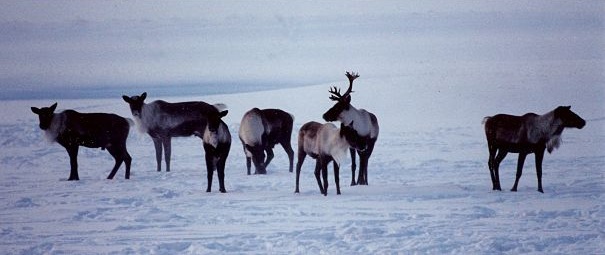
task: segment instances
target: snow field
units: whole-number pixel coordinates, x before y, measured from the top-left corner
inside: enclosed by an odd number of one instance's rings
[[[605,222],[603,176],[605,132],[602,101],[597,100],[603,93],[603,87],[590,84],[574,87],[546,85],[570,73],[581,74],[592,65],[579,65],[574,69],[564,69],[545,77],[522,66],[478,74],[469,66],[467,71],[430,71],[414,76],[399,76],[364,79],[362,71],[352,95],[355,107],[368,109],[378,115],[381,131],[369,168],[369,186],[350,186],[350,165],[346,161],[340,172],[342,195],[336,196],[331,169],[327,197],[320,195],[313,173],[314,162],[307,157],[301,173],[301,194],[294,194],[295,174],[287,172],[287,156],[278,145],[266,176],[246,176],[245,157],[238,139],[234,140],[226,169],[226,194],[219,194],[216,174],[212,193],[205,193],[206,177],[201,139],[181,138],[173,140],[172,173],[156,172],[152,139],[132,128],[127,147],[133,158],[131,180],[124,180],[124,167],[119,170],[113,181],[105,179],[114,162],[108,153],[97,149],[81,149],[79,156],[80,182],[67,182],[69,160],[62,146],[45,142],[29,107],[51,105],[49,100],[6,101],[0,128],[0,174],[0,248],[6,254],[83,254],[98,253],[121,254],[241,254],[390,254],[394,253],[511,254],[597,254],[603,251]],[[514,180],[516,155],[510,153],[501,166],[502,192],[492,192],[487,165],[487,153],[481,121],[484,116],[505,112],[519,115],[530,109],[542,114],[566,103],[589,122],[583,130],[565,130],[561,148],[544,158],[544,195],[537,192],[533,156],[528,157],[517,193],[509,192]],[[309,120],[321,121],[321,114],[331,106],[327,91],[330,85],[345,86],[344,77],[340,82],[282,90],[185,98],[162,98],[168,101],[203,100],[211,103],[224,102],[230,107],[226,121],[235,139],[242,114],[253,107],[280,107],[295,116],[294,147],[298,128]],[[72,108],[83,112],[104,111],[131,117],[127,106],[117,94],[115,99],[83,100],[59,100],[59,109]],[[537,97],[533,95],[547,88],[553,96]],[[485,85],[490,78],[511,83]]]

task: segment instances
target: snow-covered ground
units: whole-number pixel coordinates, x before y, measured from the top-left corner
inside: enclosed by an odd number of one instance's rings
[[[253,107],[279,107],[296,116],[293,142],[300,126],[310,120],[321,121],[321,114],[332,105],[327,92],[330,85],[346,86],[344,70],[340,82],[261,92],[179,98],[161,98],[169,101],[198,100],[227,103],[230,112],[226,119],[234,139],[226,170],[226,194],[218,193],[216,179],[212,193],[205,193],[206,177],[201,141],[196,138],[173,139],[172,173],[156,172],[152,140],[132,128],[127,147],[133,157],[131,180],[123,180],[123,166],[113,181],[105,179],[113,163],[108,153],[97,149],[80,149],[80,181],[67,181],[69,165],[67,154],[61,146],[45,142],[29,106],[49,106],[54,100],[2,101],[0,127],[0,248],[4,254],[81,254],[102,253],[125,254],[209,254],[386,254],[390,253],[517,254],[597,254],[605,251],[605,212],[604,208],[605,122],[603,63],[599,61],[541,62],[541,71],[519,62],[497,66],[458,63],[454,66],[422,66],[414,73],[402,72],[398,75],[367,78],[364,72],[355,83],[353,105],[373,111],[379,118],[381,131],[369,169],[369,186],[350,186],[349,162],[341,173],[342,195],[336,196],[331,171],[329,175],[330,185],[327,197],[320,195],[312,173],[313,162],[307,158],[301,174],[301,194],[294,194],[295,174],[287,172],[287,158],[281,147],[276,147],[276,157],[264,176],[246,176],[244,155],[236,133],[243,112]],[[588,121],[585,129],[564,131],[562,148],[545,157],[543,178],[545,194],[538,193],[532,156],[528,158],[518,192],[508,192],[514,180],[516,155],[510,154],[501,167],[502,192],[492,192],[487,163],[487,151],[481,121],[484,116],[500,113],[522,114],[528,111],[544,113],[560,105],[572,105],[572,109]],[[60,110],[71,108],[84,112],[113,112],[131,118],[127,104],[118,95],[110,99],[58,100]],[[149,94],[148,100],[160,99]]]
[[[0,13],[0,232],[0,254],[447,254],[603,254],[605,250],[605,56],[604,1],[590,1],[329,1],[272,2],[261,5],[246,1],[167,2],[163,1],[4,1]],[[68,181],[69,159],[63,147],[45,141],[30,106],[43,107],[58,101],[58,109],[73,109],[83,112],[113,112],[131,118],[128,106],[121,98],[123,93],[141,93],[147,90],[148,100],[225,102],[230,108],[225,120],[234,139],[226,170],[226,194],[219,193],[216,179],[211,193],[206,193],[206,172],[201,141],[195,137],[173,139],[172,172],[157,172],[152,140],[132,127],[127,146],[133,158],[131,180],[125,180],[123,166],[113,180],[105,179],[114,163],[107,151],[81,148],[79,156],[80,181]],[[278,146],[266,176],[246,175],[245,158],[237,133],[242,115],[251,108],[280,108],[295,115],[294,148],[299,127],[310,120],[321,121],[322,114],[333,105],[327,92],[332,84],[346,89],[345,71],[360,72],[352,96],[353,105],[377,114],[381,130],[369,168],[369,186],[350,186],[350,161],[341,168],[341,196],[336,196],[331,172],[327,197],[320,195],[313,173],[313,160],[307,159],[302,169],[300,193],[295,195],[295,174],[288,172],[287,155]],[[481,119],[501,112],[518,115],[528,112],[545,113],[560,105],[572,105],[572,110],[588,121],[585,128],[565,130],[561,147],[544,158],[543,193],[538,193],[533,158],[528,156],[517,193],[508,191],[514,182],[516,155],[510,153],[501,166],[502,192],[492,192],[487,162],[488,154]]]

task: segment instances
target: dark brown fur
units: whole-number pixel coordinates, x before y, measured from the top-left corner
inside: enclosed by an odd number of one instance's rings
[[[531,153],[535,153],[536,169],[538,184],[538,191],[543,193],[542,182],[542,163],[545,150],[550,153],[559,146],[560,136],[564,128],[576,128],[580,129],[584,127],[585,121],[573,112],[568,107],[560,106],[554,110],[543,115],[539,115],[532,113],[528,113],[522,116],[516,116],[503,114],[499,114],[492,117],[487,117],[484,119],[485,129],[489,152],[489,159],[488,164],[493,187],[493,190],[501,190],[499,175],[499,165],[509,152],[519,154],[516,177],[514,185],[510,191],[517,191],[518,182],[522,174],[522,170],[526,156]]]

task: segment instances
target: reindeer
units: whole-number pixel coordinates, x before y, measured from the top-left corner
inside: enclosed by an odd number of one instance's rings
[[[213,135],[218,135],[217,131],[221,122],[220,118],[227,115],[227,110],[221,111],[226,107],[222,104],[211,105],[200,101],[188,102],[170,103],[160,100],[154,101],[148,104],[144,103],[147,95],[145,92],[139,96],[135,96],[129,97],[124,95],[123,100],[129,104],[135,122],[141,132],[149,133],[154,143],[156,155],[157,171],[161,171],[162,149],[164,150],[164,155],[166,167],[166,171],[170,172],[171,144],[171,137],[187,137],[193,135],[202,138],[208,124],[208,130]]]
[[[72,110],[66,110],[60,113],[54,113],[58,104],[55,103],[49,107],[45,107],[41,108],[31,107],[31,111],[39,116],[39,128],[45,131],[45,136],[52,142],[57,142],[65,148],[69,156],[71,169],[68,181],[79,180],[77,157],[79,146],[91,148],[100,148],[108,151],[115,160],[115,164],[107,179],[112,179],[123,162],[126,166],[125,179],[130,179],[130,168],[132,159],[127,150],[126,143],[130,127],[130,121],[124,118],[114,114],[100,113],[82,113]]]
[[[368,146],[363,146],[363,150],[350,148],[350,152],[352,160],[352,177],[351,186],[358,185],[368,185],[367,169],[369,159],[373,151],[379,132],[379,127],[377,119],[375,115],[363,109],[356,109],[351,103],[351,97],[353,81],[360,76],[356,73],[345,72],[349,82],[349,87],[345,93],[341,94],[339,89],[332,87],[329,92],[331,93],[330,99],[337,103],[322,115],[325,121],[339,121],[345,125],[354,129],[357,135],[355,138],[357,144],[365,144]],[[355,182],[355,175],[356,163],[355,154],[356,150],[360,158],[360,164],[357,182]]]
[[[224,173],[227,157],[228,157],[231,145],[231,135],[229,129],[225,123],[221,120],[217,130],[214,132],[210,131],[209,125],[206,125],[202,139],[205,152],[205,157],[207,169],[207,177],[208,183],[206,192],[211,192],[211,189],[214,169],[217,171],[219,182],[219,191],[222,193],[227,193],[224,184]]]
[[[239,137],[246,155],[247,174],[250,175],[251,161],[253,161],[255,166],[255,174],[266,174],[266,168],[274,157],[273,148],[278,142],[288,154],[289,162],[289,171],[293,172],[293,164],[294,152],[291,145],[291,137],[294,119],[292,115],[282,110],[276,109],[262,109],[254,108],[245,113],[242,119],[239,131]],[[267,156],[264,162],[265,154],[265,150]]]
[[[560,137],[564,128],[575,128],[582,129],[587,122],[570,110],[571,106],[560,106],[553,110],[543,115],[539,115],[532,113],[528,113],[522,116],[516,116],[501,114],[484,118],[485,130],[489,152],[489,159],[488,164],[493,187],[493,190],[501,190],[499,178],[499,165],[509,152],[515,153],[519,154],[517,165],[516,179],[511,191],[517,192],[518,182],[522,174],[522,170],[527,154],[535,153],[536,170],[538,183],[538,191],[543,193],[542,182],[542,163],[545,149],[550,153],[560,145]]]
[[[312,121],[303,125],[300,129],[298,137],[298,161],[296,167],[296,186],[295,193],[299,193],[299,178],[302,165],[307,154],[316,160],[314,173],[321,193],[326,197],[328,185],[327,178],[327,167],[330,162],[334,161],[333,165],[335,182],[337,190],[337,195],[341,195],[339,181],[339,166],[346,157],[347,149],[351,147],[361,150],[365,149],[366,144],[359,144],[357,139],[358,135],[354,129],[341,123],[341,128],[339,129],[332,123],[321,124],[317,122]],[[323,178],[323,186],[320,177],[320,171]]]

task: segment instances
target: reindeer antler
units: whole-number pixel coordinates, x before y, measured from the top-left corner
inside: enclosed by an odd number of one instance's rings
[[[351,84],[352,82],[352,81],[359,77],[359,74],[358,73],[350,72],[348,72],[347,70],[346,75],[349,80]]]
[[[339,101],[346,98],[350,96],[350,93],[353,93],[352,89],[353,81],[357,78],[359,77],[359,73],[349,72],[347,70],[346,75],[349,80],[349,86],[347,90],[344,94],[341,94],[339,89],[335,86],[331,87],[329,93],[331,93],[330,99],[334,101]]]
[[[349,72],[347,70],[346,75],[349,80],[349,87],[345,93],[344,93],[343,97],[345,97],[349,95],[352,91],[353,81],[357,78],[359,77],[359,73]]]
[[[342,97],[342,95],[340,93],[340,89],[336,88],[336,86],[334,86],[330,88],[329,93],[333,94],[330,97],[331,100],[336,101],[340,100]]]

